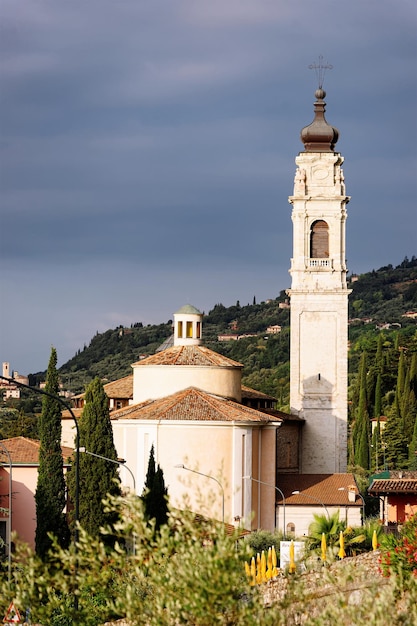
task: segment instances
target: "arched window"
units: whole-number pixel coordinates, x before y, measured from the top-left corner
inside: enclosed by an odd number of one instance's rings
[[[287,535],[290,536],[294,536],[295,534],[295,524],[293,523],[288,523],[286,526]]]
[[[328,224],[322,220],[318,220],[313,223],[311,227],[310,236],[310,258],[329,258],[329,239]]]

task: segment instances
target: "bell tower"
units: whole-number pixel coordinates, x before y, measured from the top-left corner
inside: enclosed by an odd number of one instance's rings
[[[344,159],[334,148],[340,133],[325,120],[325,93],[320,82],[315,94],[314,121],[300,131],[304,149],[295,159],[296,169],[293,194],[288,198],[292,208],[293,236],[293,255],[290,269],[291,289],[287,291],[291,298],[290,383],[290,411],[305,419],[302,436],[301,453],[301,473],[345,473],[347,461],[347,404],[348,294],[346,277],[345,240],[346,208],[349,198],[346,193],[342,166]]]

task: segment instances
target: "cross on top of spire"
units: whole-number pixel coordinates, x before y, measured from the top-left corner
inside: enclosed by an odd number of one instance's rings
[[[310,69],[314,69],[315,71],[318,82],[318,88],[322,90],[324,79],[325,73],[327,69],[331,70],[334,67],[328,63],[324,63],[322,55],[319,55],[318,63],[311,64],[307,67]]]

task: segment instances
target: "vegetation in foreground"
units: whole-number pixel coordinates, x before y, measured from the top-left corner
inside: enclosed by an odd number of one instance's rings
[[[47,561],[42,561],[33,553],[20,547],[15,555],[10,589],[5,571],[0,582],[0,609],[5,613],[11,596],[23,613],[30,609],[32,622],[50,626],[96,626],[123,616],[133,625],[160,626],[178,624],[198,626],[268,624],[287,626],[294,624],[323,625],[338,623],[357,625],[365,623],[382,626],[388,623],[411,625],[417,623],[417,515],[405,525],[399,538],[390,537],[388,549],[381,545],[381,567],[385,576],[370,576],[366,570],[342,563],[336,568],[319,566],[317,559],[312,559],[310,574],[314,575],[315,585],[311,586],[311,577],[297,574],[251,588],[245,573],[244,562],[251,555],[245,543],[238,543],[237,537],[224,535],[222,526],[202,519],[197,525],[193,514],[171,511],[167,523],[155,534],[153,523],[146,522],[141,498],[112,498],[111,507],[119,521],[108,532],[120,539],[113,547],[81,531],[76,553],[73,547],[65,550],[55,542]],[[278,593],[280,581],[285,583],[285,593]],[[395,564],[391,567],[390,555],[396,554]]]

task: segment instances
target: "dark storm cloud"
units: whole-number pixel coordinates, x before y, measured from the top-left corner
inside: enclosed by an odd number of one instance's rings
[[[376,0],[339,3],[332,0],[214,0],[140,1],[90,0],[18,2],[3,0],[1,7],[0,66],[1,88],[0,110],[1,214],[0,231],[1,291],[8,303],[0,312],[11,330],[0,342],[1,358],[22,371],[35,370],[36,355],[54,343],[70,357],[99,328],[144,318],[158,323],[187,300],[206,310],[215,302],[251,301],[256,290],[259,297],[272,297],[289,285],[292,227],[287,197],[292,191],[295,155],[302,149],[298,133],[312,121],[316,75],[306,67],[322,55],[335,67],[325,75],[328,121],[340,129],[338,148],[345,157],[345,178],[350,196],[347,245],[350,270],[363,271],[396,262],[415,252],[416,152],[416,5],[411,1]],[[74,311],[66,302],[51,318],[51,284],[64,286],[78,305]],[[29,317],[37,328],[38,344],[24,331]],[[111,276],[119,298],[104,296]]]

